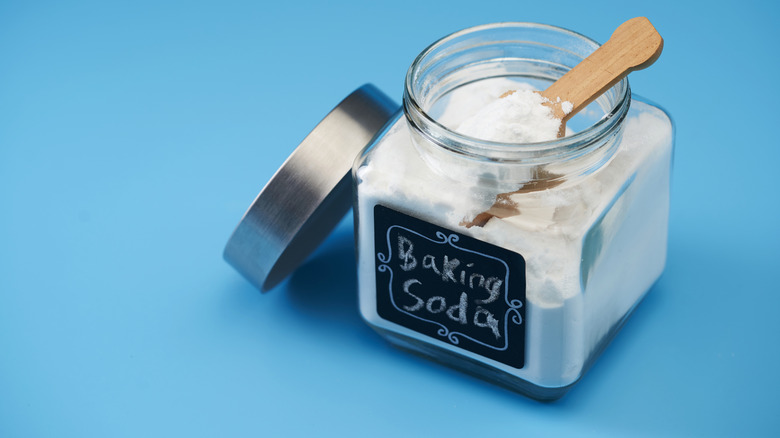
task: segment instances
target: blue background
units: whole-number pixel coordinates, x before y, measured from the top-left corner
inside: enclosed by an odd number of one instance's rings
[[[780,385],[780,325],[778,173],[778,11],[777,2],[585,1],[510,1],[280,2],[190,1],[177,3],[145,1],[0,2],[0,437],[177,436],[777,436],[780,430],[777,395]],[[286,282],[268,294],[261,294],[220,259],[224,243],[255,195],[304,136],[338,101],[364,82],[372,82],[400,102],[404,72],[418,52],[438,38],[468,26],[498,21],[534,21],[567,27],[604,42],[619,23],[637,15],[649,16],[666,40],[665,51],[654,67],[631,75],[633,91],[663,105],[676,120],[676,140],[669,254],[666,273],[595,366],[563,400],[545,405],[392,348],[362,322],[357,311],[351,215],[346,218],[318,251]]]

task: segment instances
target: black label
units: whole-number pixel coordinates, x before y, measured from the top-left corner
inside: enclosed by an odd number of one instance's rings
[[[522,368],[524,364],[525,317],[525,261],[521,255],[499,247],[417,219],[377,204],[374,209],[375,228],[377,310],[380,317],[425,335],[516,368]]]

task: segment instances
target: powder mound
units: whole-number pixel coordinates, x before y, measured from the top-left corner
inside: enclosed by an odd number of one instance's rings
[[[543,104],[548,100],[537,93],[530,90],[518,90],[513,93],[504,97],[493,101],[481,109],[471,117],[463,121],[456,129],[461,134],[484,140],[508,143],[528,143],[555,140],[560,126],[560,119],[555,118],[551,109]]]
[[[564,113],[568,115],[573,109],[573,105],[572,103],[568,101],[565,101],[561,103],[561,108]]]

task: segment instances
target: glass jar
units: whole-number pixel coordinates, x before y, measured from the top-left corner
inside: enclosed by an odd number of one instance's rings
[[[470,28],[439,40],[417,56],[406,76],[402,111],[391,121],[382,135],[359,156],[354,166],[360,312],[367,323],[395,345],[542,400],[558,399],[578,381],[663,272],[666,254],[673,133],[672,122],[663,109],[632,96],[626,78],[614,86],[569,122],[569,136],[552,141],[528,144],[510,144],[486,141],[462,135],[452,129],[482,102],[487,103],[505,90],[528,86],[542,90],[596,49],[599,44],[581,35],[558,27],[527,23],[501,23]]]

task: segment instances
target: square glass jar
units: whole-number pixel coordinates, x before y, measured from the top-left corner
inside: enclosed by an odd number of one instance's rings
[[[395,345],[542,400],[558,399],[581,377],[660,276],[666,261],[673,131],[671,119],[661,108],[632,96],[626,79],[622,80],[568,123],[574,132],[558,140],[528,144],[512,144],[484,141],[459,134],[454,127],[472,111],[473,102],[497,98],[497,93],[513,87],[545,88],[597,48],[598,43],[566,29],[530,23],[500,23],[467,29],[439,40],[416,57],[407,74],[402,109],[381,134],[358,158],[353,168],[360,313],[369,325]]]

